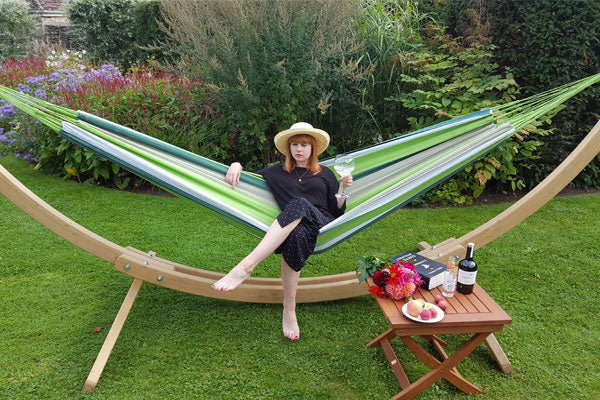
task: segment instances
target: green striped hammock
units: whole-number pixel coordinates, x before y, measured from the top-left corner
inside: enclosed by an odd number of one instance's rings
[[[529,123],[549,112],[577,93],[600,80],[600,73],[573,83],[518,101],[468,114],[371,146],[351,152],[355,159],[354,183],[350,190],[346,213],[322,228],[314,252],[323,252],[371,225],[482,157]],[[258,237],[263,235],[280,211],[262,176],[243,171],[240,185],[234,190],[223,181],[227,166],[169,144],[144,134],[85,112],[67,109],[1,86],[0,97],[35,118],[67,139],[178,195],[188,198],[221,214],[237,226]],[[321,164],[332,169],[333,159],[322,160]]]

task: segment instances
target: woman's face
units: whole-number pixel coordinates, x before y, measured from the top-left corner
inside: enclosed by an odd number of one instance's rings
[[[305,140],[298,138],[292,137],[289,141],[290,149],[290,153],[292,157],[293,157],[297,164],[302,165],[306,164],[309,160],[312,152],[312,145]]]

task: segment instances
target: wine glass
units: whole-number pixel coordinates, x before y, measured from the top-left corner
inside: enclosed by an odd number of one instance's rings
[[[353,172],[355,166],[353,157],[346,155],[338,155],[335,159],[334,164],[334,168],[337,173],[342,177],[349,175]],[[349,196],[346,192],[346,187],[344,186],[341,192],[336,193],[335,196],[338,198],[349,198]]]

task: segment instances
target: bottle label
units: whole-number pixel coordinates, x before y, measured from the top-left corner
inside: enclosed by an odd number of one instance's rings
[[[458,278],[458,282],[464,285],[471,285],[475,284],[476,279],[477,271],[469,272],[463,270],[459,270]]]

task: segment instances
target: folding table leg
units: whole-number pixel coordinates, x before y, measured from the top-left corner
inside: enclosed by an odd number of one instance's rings
[[[106,364],[122,328],[134,302],[143,282],[142,280],[135,278],[124,300],[99,353],[94,364],[82,389],[85,392],[93,392],[95,389]]]
[[[397,335],[394,330],[390,328],[370,341],[370,342],[366,344],[366,347],[372,347],[380,345],[381,340],[385,339],[390,340],[397,336]]]
[[[410,386],[410,382],[397,357],[388,339],[383,339],[380,344],[389,362],[400,385],[403,389]]]
[[[381,346],[399,383],[402,388],[409,387],[410,382],[397,357],[389,341],[398,335],[394,329],[388,329],[365,345],[368,347]]]
[[[443,347],[443,346],[447,346],[447,343],[436,336],[433,336],[430,342],[438,352],[440,355],[444,360],[448,358],[448,356]],[[461,377],[461,376],[459,372],[456,367],[451,370],[456,376]]]
[[[418,395],[442,377],[450,382],[466,393],[483,393],[480,389],[464,379],[455,375],[452,370],[461,361],[483,342],[490,332],[482,332],[474,335],[453,354],[441,363],[436,358],[420,347],[416,341],[410,337],[406,336],[399,336],[413,353],[426,364],[433,368],[431,371],[390,399],[390,400],[411,399]]]

